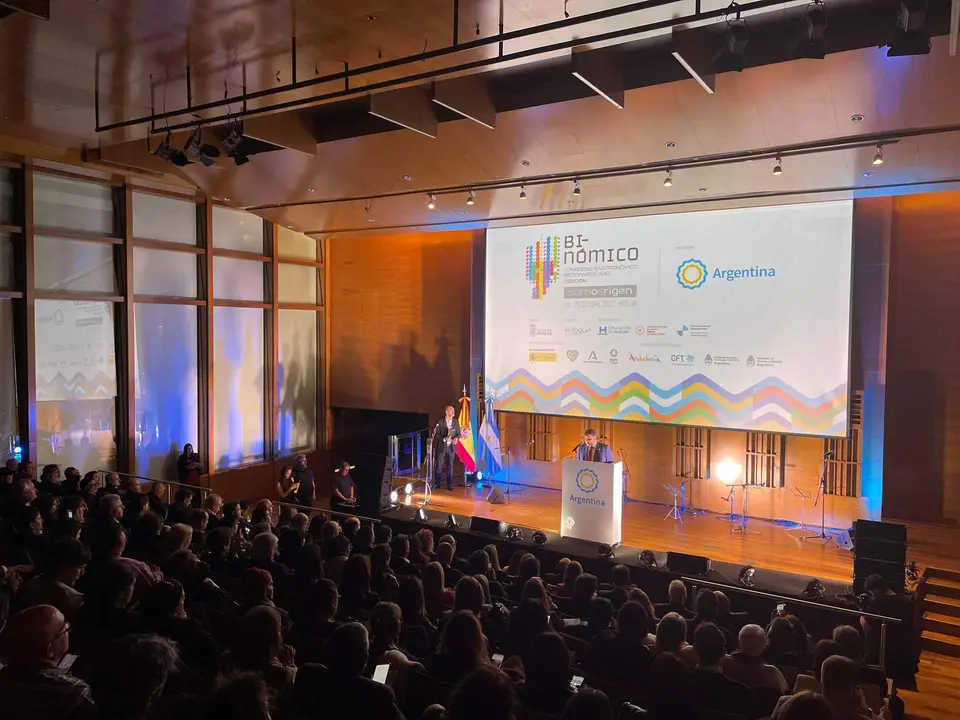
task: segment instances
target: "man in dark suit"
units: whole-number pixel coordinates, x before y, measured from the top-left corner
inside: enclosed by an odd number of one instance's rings
[[[687,589],[682,580],[676,579],[670,582],[668,590],[669,603],[659,603],[654,606],[658,618],[662,618],[667,614],[671,612],[676,613],[688,621],[694,619],[695,613],[686,606],[687,596]]]
[[[609,445],[599,442],[595,429],[589,428],[584,432],[584,441],[575,448],[575,452],[577,460],[592,462],[613,463],[614,459],[613,452]]]
[[[390,567],[397,577],[407,576],[411,575],[420,577],[421,571],[419,567],[411,563],[409,559],[410,547],[409,539],[407,535],[401,534],[393,537],[391,544],[391,552]]]
[[[439,421],[434,437],[434,443],[436,451],[435,489],[439,489],[441,479],[446,478],[446,486],[448,490],[453,490],[452,486],[456,445],[460,437],[461,429],[452,406],[446,406],[444,418]]]
[[[365,718],[376,718],[380,720],[405,720],[397,704],[393,689],[362,676],[368,661],[369,641],[366,629],[360,623],[347,623],[335,629],[328,644],[329,666],[309,663],[300,665],[292,693],[292,702],[297,717],[323,718],[331,720],[359,720]]]

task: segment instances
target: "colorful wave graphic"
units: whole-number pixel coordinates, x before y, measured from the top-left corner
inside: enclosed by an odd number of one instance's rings
[[[115,377],[110,377],[102,372],[97,372],[94,377],[89,378],[81,373],[76,373],[69,379],[59,372],[49,380],[38,378],[37,385],[37,401],[51,401],[105,399],[116,397],[117,393],[117,383]]]
[[[500,410],[722,428],[826,436],[845,436],[847,431],[847,383],[840,385],[818,397],[807,397],[777,377],[769,377],[738,393],[730,392],[702,374],[696,374],[669,388],[660,388],[638,373],[630,373],[611,388],[602,388],[578,371],[571,372],[551,384],[545,384],[521,368],[501,380],[488,377],[485,383],[496,399],[495,408]]]

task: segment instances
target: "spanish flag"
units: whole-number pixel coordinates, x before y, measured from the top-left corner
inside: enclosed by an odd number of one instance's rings
[[[464,391],[464,397],[460,398],[461,407],[458,420],[461,429],[460,440],[456,447],[456,453],[465,467],[466,472],[471,473],[476,472],[475,448],[473,434],[470,422],[469,399]]]

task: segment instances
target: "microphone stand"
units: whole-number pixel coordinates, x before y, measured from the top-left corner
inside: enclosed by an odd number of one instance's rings
[[[827,533],[825,525],[825,484],[827,464],[827,459],[833,455],[833,452],[828,452],[823,457],[821,463],[821,469],[819,487],[815,502],[815,506],[820,502],[821,510],[821,525],[819,535],[805,536],[801,537],[800,540],[811,540],[824,542],[824,547],[829,546],[831,543],[839,547],[839,544],[834,537]]]

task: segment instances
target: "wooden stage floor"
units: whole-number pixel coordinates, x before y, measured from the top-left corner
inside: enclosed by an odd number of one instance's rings
[[[758,533],[745,535],[731,532],[732,525],[715,514],[685,515],[683,522],[665,518],[670,508],[665,505],[632,501],[624,503],[622,533],[624,545],[664,552],[670,550],[705,556],[715,560],[846,582],[851,582],[853,566],[852,553],[818,541],[801,541],[799,537],[814,534],[800,531],[786,532],[784,525],[766,520],[750,519],[747,526]],[[504,505],[491,505],[484,500],[490,486],[484,485],[483,489],[457,487],[452,492],[444,490],[435,491],[428,509],[461,515],[486,517],[545,531],[559,532],[561,496],[558,490],[526,488]],[[908,559],[917,561],[918,565],[960,571],[960,528],[908,523]],[[416,494],[416,502],[422,498],[422,494]]]
[[[800,541],[800,537],[812,533],[799,531],[786,532],[784,526],[768,521],[750,519],[747,526],[760,534],[731,533],[732,524],[715,514],[685,515],[683,522],[665,518],[670,509],[667,505],[638,502],[625,502],[623,509],[622,541],[625,545],[664,552],[669,550],[710,557],[714,560],[742,564],[850,583],[853,567],[852,554],[833,545],[826,547],[820,541]],[[561,499],[559,490],[524,488],[522,494],[514,495],[506,505],[491,505],[484,500],[489,487],[485,485],[482,490],[459,488],[435,491],[427,509],[461,515],[487,517],[535,529],[559,532]]]

